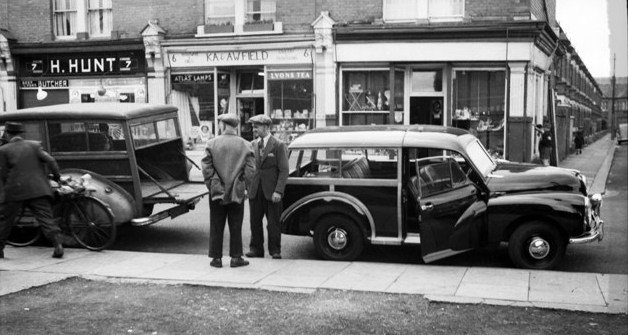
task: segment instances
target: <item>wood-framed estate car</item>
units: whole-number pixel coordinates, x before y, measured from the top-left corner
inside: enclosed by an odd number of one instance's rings
[[[536,269],[551,269],[559,263],[569,243],[587,243],[603,239],[603,222],[600,217],[601,195],[587,194],[586,177],[574,170],[498,160],[493,159],[477,138],[464,130],[449,127],[421,125],[405,126],[354,126],[319,128],[308,131],[289,144],[290,172],[284,195],[284,210],[281,217],[283,234],[312,236],[316,252],[323,259],[348,261],[359,257],[366,243],[384,245],[420,244],[423,261],[430,262],[479,247],[507,242],[509,256],[517,267]]]
[[[0,113],[0,126],[9,121],[24,123],[25,133],[21,136],[26,139],[40,141],[42,145],[57,161],[63,174],[79,178],[87,172],[92,176],[89,186],[96,190],[92,195],[109,205],[114,215],[116,224],[131,223],[135,225],[145,225],[189,212],[208,191],[204,183],[190,181],[189,174],[193,162],[185,155],[176,106],[133,103],[87,103],[83,104],[64,104],[24,109]],[[165,208],[154,214],[153,209],[156,204],[165,204]]]

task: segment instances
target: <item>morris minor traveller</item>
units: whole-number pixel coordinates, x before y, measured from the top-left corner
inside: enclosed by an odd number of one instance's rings
[[[209,192],[203,182],[190,182],[189,173],[193,162],[186,156],[175,106],[132,103],[85,103],[81,104],[64,104],[24,109],[0,113],[0,126],[7,121],[23,122],[26,132],[21,136],[26,139],[40,141],[45,149],[56,159],[63,174],[78,177],[88,172],[92,177],[89,185],[96,190],[92,195],[109,205],[114,215],[116,224],[129,223],[139,225],[151,224],[169,217],[173,218],[189,211]],[[153,207],[158,204],[165,204],[165,209],[153,214]]]
[[[284,211],[281,217],[282,230],[284,234],[312,236],[316,252],[323,259],[345,261],[357,259],[366,244],[389,245],[420,245],[423,260],[427,263],[480,247],[507,242],[510,259],[517,267],[533,269],[551,269],[559,263],[568,245],[603,240],[603,222],[600,217],[601,194],[588,194],[585,176],[574,170],[498,160],[493,159],[477,138],[464,130],[449,127],[415,125],[411,126],[354,126],[321,128],[308,131],[290,144],[290,172],[284,196]]]

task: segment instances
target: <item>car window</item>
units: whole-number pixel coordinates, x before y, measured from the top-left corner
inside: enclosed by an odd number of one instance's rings
[[[126,150],[126,146],[121,126],[119,123],[96,122],[89,123],[85,122],[49,122],[48,127],[50,142],[51,152],[98,152],[115,150],[120,151]]]
[[[418,180],[418,188],[421,192],[421,196],[424,197],[434,194],[446,191],[462,186],[467,185],[469,181],[467,176],[454,157],[446,155],[449,152],[445,151],[445,155],[421,158],[415,161],[415,165],[418,172],[418,177],[410,177],[416,188]]]
[[[397,177],[398,155],[398,149],[350,148],[342,149],[305,149],[296,151],[290,154],[290,176],[310,178],[334,178],[357,179],[393,179]]]

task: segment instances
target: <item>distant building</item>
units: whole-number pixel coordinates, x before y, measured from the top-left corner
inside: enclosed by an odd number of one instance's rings
[[[288,141],[307,129],[330,125],[389,124],[437,124],[464,128],[475,134],[495,156],[525,162],[537,159],[539,135],[534,127],[547,121],[555,123],[559,160],[571,151],[573,130],[582,127],[592,133],[601,129],[601,91],[555,20],[555,0],[320,0],[163,0],[141,1],[101,0],[34,1],[0,0],[0,85],[3,110],[60,102],[86,103],[102,101],[170,103],[178,106],[184,140],[207,137],[216,131],[215,117],[224,112],[238,113],[242,119],[240,134],[247,139],[253,137],[246,120],[256,114],[267,114],[274,119],[273,131]],[[37,99],[40,89],[49,92],[46,100]],[[556,100],[549,94],[556,88]],[[550,114],[553,101],[558,107]]]
[[[596,78],[603,92],[602,110],[604,117],[604,121],[608,130],[613,126],[613,116],[615,119],[615,125],[622,123],[628,123],[628,77],[616,77],[614,100],[613,95],[612,78]],[[615,103],[614,116],[612,113],[612,99]]]

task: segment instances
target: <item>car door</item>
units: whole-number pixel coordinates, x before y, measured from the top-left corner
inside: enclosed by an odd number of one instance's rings
[[[426,263],[463,252],[481,245],[481,237],[485,235],[486,204],[480,196],[480,189],[468,178],[454,158],[450,156],[436,156],[416,160],[417,178],[419,226],[422,256]]]

